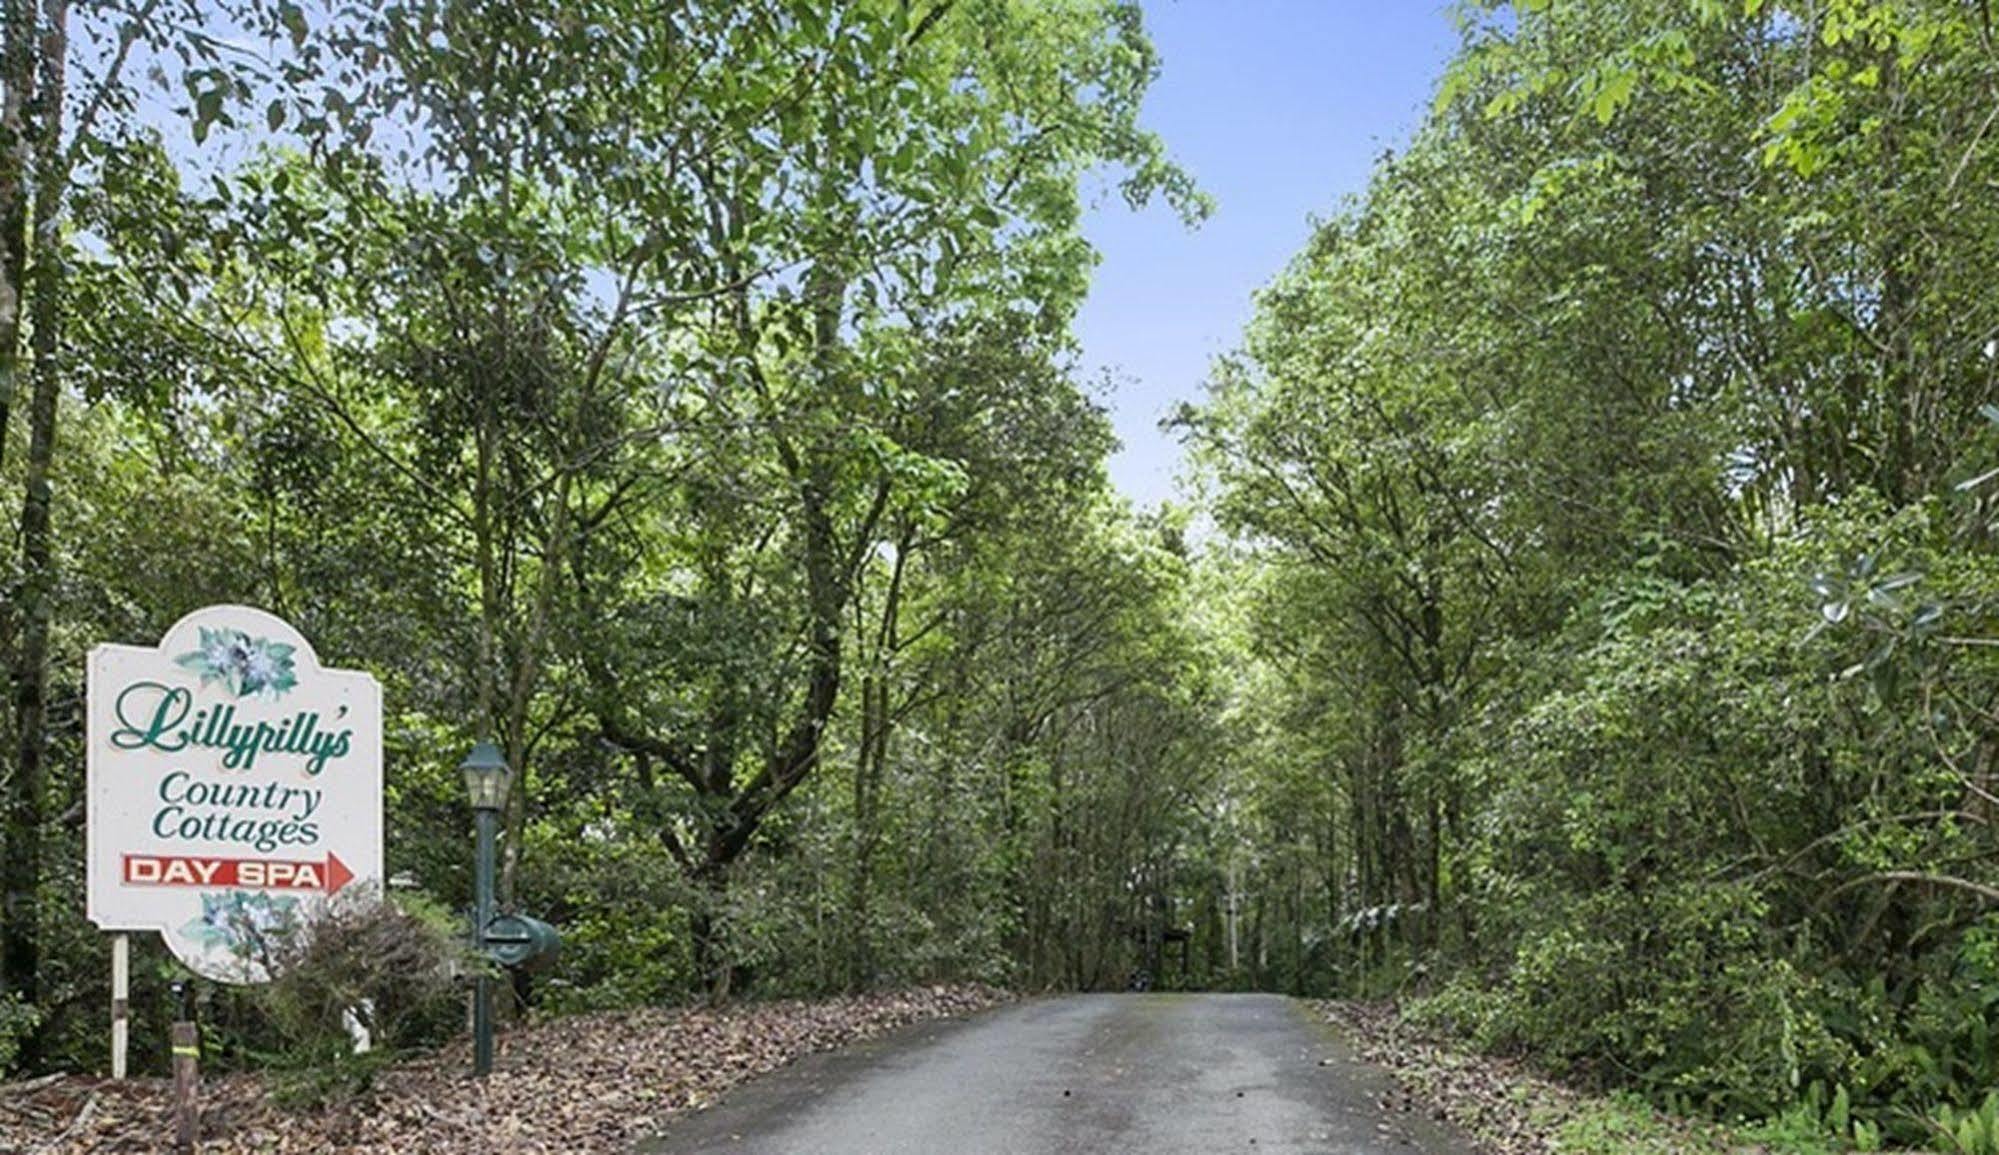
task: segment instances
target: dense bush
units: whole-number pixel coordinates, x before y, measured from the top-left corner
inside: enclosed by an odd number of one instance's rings
[[[251,951],[270,978],[250,991],[250,1000],[263,1012],[275,1038],[266,1059],[278,1070],[280,1094],[307,1102],[364,1090],[379,1066],[414,1048],[438,1042],[463,1026],[463,980],[476,964],[465,945],[462,931],[447,914],[408,894],[385,901],[379,894],[358,886],[345,891],[312,918],[253,935]],[[371,1050],[355,1053],[356,1029],[366,1033]]]

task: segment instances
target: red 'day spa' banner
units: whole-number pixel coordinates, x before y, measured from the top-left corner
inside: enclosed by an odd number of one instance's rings
[[[323,668],[307,641],[285,621],[252,607],[218,606],[196,611],[175,624],[156,648],[102,645],[90,654],[88,690],[88,915],[106,931],[159,931],[178,958],[203,977],[234,983],[263,981],[257,937],[313,912],[312,908],[355,882],[379,884],[382,872],[382,717],[379,685],[365,673]]]

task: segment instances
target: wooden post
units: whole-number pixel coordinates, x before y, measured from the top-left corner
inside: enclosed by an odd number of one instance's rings
[[[179,1155],[190,1155],[195,1151],[198,1134],[198,1067],[200,1051],[198,1027],[192,1020],[191,998],[188,986],[176,983],[180,1012],[172,1028],[173,1112],[174,1151]]]
[[[130,962],[129,935],[120,932],[112,937],[112,993],[111,1072],[113,1080],[122,1080],[127,1077],[129,1036],[129,980]]]

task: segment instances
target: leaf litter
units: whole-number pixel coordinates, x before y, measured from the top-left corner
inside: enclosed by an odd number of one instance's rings
[[[272,1102],[268,1079],[258,1073],[235,1073],[202,1081],[200,1151],[205,1155],[388,1155],[424,1151],[442,1155],[622,1152],[661,1129],[673,1116],[710,1105],[728,1088],[804,1056],[877,1036],[911,1023],[974,1013],[1008,1000],[1008,994],[982,985],[954,985],[828,999],[748,1003],[719,1008],[654,1008],[563,1017],[524,1025],[499,1036],[493,1074],[485,1080],[472,1079],[467,1041],[381,1071],[371,1089],[342,1103],[315,1109],[285,1109]],[[114,1082],[98,1076],[60,1075],[0,1086],[0,1151],[44,1155],[90,1152],[157,1152],[169,1146],[171,1083],[155,1077]]]
[[[1600,1146],[1567,1141],[1570,1135],[1604,1116],[1604,1103],[1541,1074],[1522,1059],[1481,1054],[1454,1040],[1405,1020],[1389,1002],[1319,1000],[1312,1003],[1317,1014],[1336,1027],[1360,1058],[1390,1071],[1414,1096],[1403,1105],[1411,1110],[1417,1096],[1428,1103],[1433,1113],[1465,1130],[1489,1155],[1570,1155]],[[1756,1152],[1760,1147],[1739,1143],[1713,1127],[1659,1116],[1649,1120],[1657,1129],[1614,1146],[1618,1151],[1664,1155],[1715,1151]]]

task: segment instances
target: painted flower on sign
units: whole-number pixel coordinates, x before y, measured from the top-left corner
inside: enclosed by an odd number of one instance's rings
[[[261,696],[275,700],[296,685],[293,645],[250,637],[242,631],[225,628],[204,628],[199,631],[199,647],[174,659],[177,665],[201,675],[202,685],[220,681],[239,697]]]
[[[270,895],[258,892],[231,890],[202,894],[202,915],[181,928],[181,935],[209,950],[220,948],[238,954],[247,954],[267,934],[288,929],[296,922],[299,902],[296,897]]]

